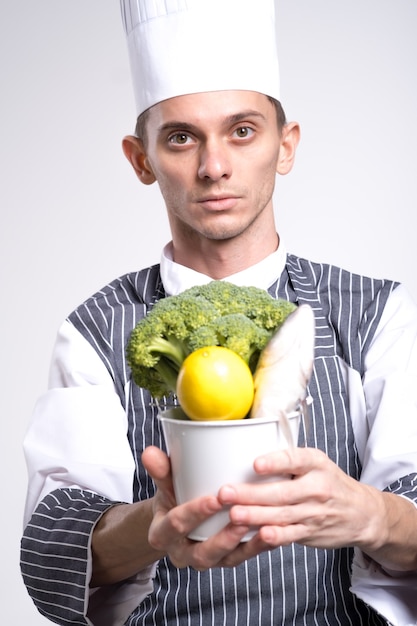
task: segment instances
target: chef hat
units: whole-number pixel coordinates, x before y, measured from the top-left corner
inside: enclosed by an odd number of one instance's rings
[[[252,90],[279,99],[279,70],[277,53],[274,0],[120,0],[124,27],[126,32],[136,105],[138,115],[156,103],[175,96],[211,91],[228,90]]]

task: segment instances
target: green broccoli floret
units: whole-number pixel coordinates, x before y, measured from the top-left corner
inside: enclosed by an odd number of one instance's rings
[[[217,319],[216,322],[217,333],[219,338],[219,345],[222,345],[236,352],[248,365],[253,373],[259,358],[260,353],[270,339],[272,332],[261,327],[243,313],[233,313]]]
[[[231,313],[225,315],[216,317],[209,324],[202,326],[190,335],[189,344],[193,351],[194,350],[210,345],[215,345],[227,347],[237,353],[249,366],[253,373],[259,357],[260,352],[265,346],[272,334],[272,332],[262,328],[242,313]]]
[[[186,291],[179,295],[162,299],[156,303],[147,316],[138,323],[132,332],[127,347],[127,361],[132,370],[132,376],[135,383],[149,390],[156,399],[175,391],[178,372],[185,358],[192,350],[189,344],[189,340],[192,332],[201,326],[208,323],[218,315],[217,311],[209,302],[202,298],[188,296]]]
[[[202,297],[213,305],[220,315],[242,312],[240,309],[240,301],[245,291],[253,288],[247,287],[240,287],[226,281],[213,281],[204,285],[199,285],[192,287],[185,292],[194,297]],[[267,293],[260,289],[254,288],[258,293]],[[268,298],[272,297],[267,294]]]
[[[198,348],[214,345],[225,346],[239,354],[254,372],[261,351],[272,335],[282,324],[288,315],[295,309],[295,305],[285,300],[275,299],[264,290],[254,287],[239,287],[226,281],[213,281],[205,285],[193,287],[177,295],[162,299],[155,304],[147,316],[138,323],[132,332],[127,347],[127,361],[132,370],[132,376],[135,383],[149,391],[154,398],[158,399],[170,393],[175,393],[178,372],[186,356]]]

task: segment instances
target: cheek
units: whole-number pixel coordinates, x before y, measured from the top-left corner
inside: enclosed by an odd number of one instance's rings
[[[247,158],[246,171],[247,169],[248,176],[254,176],[264,178],[264,179],[270,177],[276,173],[279,155],[279,151],[275,144],[272,146],[268,144],[261,149],[257,146],[252,153],[248,153]]]
[[[184,197],[185,197],[187,188],[184,181],[177,176],[173,177],[165,175],[162,175],[157,178],[160,190],[166,204],[169,209],[173,205],[177,206]]]
[[[265,164],[265,170],[270,172],[271,175],[275,175],[277,173],[277,169],[279,156],[279,150],[274,149],[276,150],[271,151],[269,158]]]
[[[260,192],[267,193],[274,189],[277,172],[276,173],[277,159],[276,155],[273,156],[258,162],[258,165],[254,168],[253,166],[248,172],[248,180],[253,180],[253,189],[258,189]]]
[[[179,190],[186,188],[190,183],[190,176],[191,168],[190,164],[179,159],[173,163],[162,161],[155,164],[153,170],[160,187],[165,190],[165,192],[170,193],[170,189],[177,194]]]

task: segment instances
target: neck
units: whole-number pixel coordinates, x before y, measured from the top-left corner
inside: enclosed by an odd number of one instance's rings
[[[203,240],[193,241],[189,238],[184,244],[173,237],[173,260],[178,263],[210,277],[216,281],[244,270],[258,263],[278,249],[279,237],[274,229],[266,238],[242,242],[234,239],[226,240]]]

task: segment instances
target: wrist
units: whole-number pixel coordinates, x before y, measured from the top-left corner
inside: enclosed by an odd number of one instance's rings
[[[373,511],[369,518],[369,523],[362,540],[357,544],[367,556],[378,563],[386,570],[397,572],[412,571],[417,569],[417,509],[408,499],[388,492],[381,492],[371,487],[369,495],[373,502]]]

